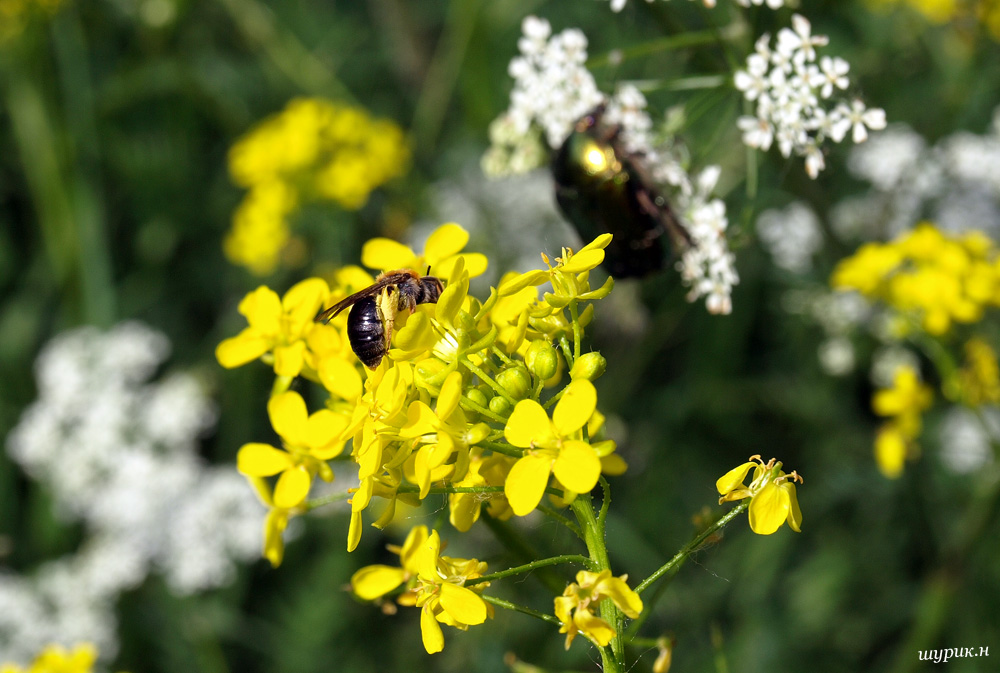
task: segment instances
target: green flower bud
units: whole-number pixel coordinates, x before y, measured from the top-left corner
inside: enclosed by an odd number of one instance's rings
[[[607,363],[605,358],[597,352],[591,352],[583,355],[576,360],[571,368],[570,375],[571,379],[575,380],[580,378],[592,381],[599,377],[605,372]]]
[[[491,431],[490,427],[486,424],[481,422],[472,426],[466,431],[465,440],[471,446],[486,439],[489,435]]]
[[[466,395],[472,402],[481,407],[486,408],[489,404],[489,399],[480,389],[473,388],[466,393]]]
[[[496,381],[513,399],[518,400],[526,398],[531,391],[532,387],[531,377],[523,365],[519,363],[512,366],[509,366],[502,370],[496,377]]]
[[[507,416],[511,410],[511,406],[507,400],[499,395],[489,400],[489,410],[500,416]]]
[[[539,379],[544,381],[550,379],[556,372],[558,368],[559,360],[557,352],[550,342],[538,340],[531,343],[525,355],[525,362],[529,370]]]

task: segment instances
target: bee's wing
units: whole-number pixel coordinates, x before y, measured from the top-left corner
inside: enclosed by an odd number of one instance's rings
[[[382,290],[387,287],[396,285],[400,281],[399,274],[393,274],[377,280],[374,284],[355,293],[343,299],[320,313],[314,318],[314,322],[326,323],[341,312],[363,298],[375,295]]]

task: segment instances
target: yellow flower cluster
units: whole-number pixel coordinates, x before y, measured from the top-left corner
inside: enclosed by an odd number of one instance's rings
[[[20,33],[33,14],[39,13],[51,15],[61,6],[63,0],[0,0],[0,44],[7,39],[12,38]]]
[[[917,371],[910,366],[900,366],[895,371],[892,388],[878,391],[873,398],[872,406],[877,415],[891,418],[880,428],[875,441],[875,457],[880,470],[887,478],[897,478],[902,472],[905,459],[914,456],[917,450],[915,440],[919,436],[922,424],[921,415],[931,405],[933,398],[932,388],[921,382]]]
[[[903,334],[916,327],[932,335],[943,335],[956,323],[975,323],[982,319],[985,310],[1000,306],[1000,255],[994,243],[982,233],[974,232],[958,235],[942,232],[929,223],[923,223],[888,243],[867,243],[852,256],[841,261],[834,271],[830,283],[838,290],[856,290],[869,299],[882,301],[894,310],[901,319],[899,327]]]
[[[610,600],[627,616],[634,619],[638,617],[643,608],[642,599],[626,585],[627,575],[613,577],[610,570],[604,570],[600,572],[580,571],[576,576],[576,582],[568,585],[562,596],[555,598],[555,614],[562,624],[560,632],[566,634],[565,647],[567,651],[578,633],[582,633],[589,639],[601,647],[607,646],[616,634],[615,629],[603,619],[592,612],[603,600]]]
[[[97,650],[91,643],[77,644],[72,650],[68,650],[58,645],[50,645],[41,652],[27,668],[8,663],[0,665],[0,673],[90,673],[97,658]]]
[[[324,325],[313,320],[322,309],[371,284],[372,277],[357,267],[343,270],[329,283],[314,277],[292,287],[283,298],[264,286],[248,294],[238,306],[249,325],[239,334],[220,343],[215,354],[224,367],[236,367],[259,358],[274,368],[276,379],[267,411],[282,446],[259,443],[244,444],[238,455],[238,469],[249,478],[271,510],[266,525],[265,555],[277,566],[282,556],[281,534],[291,516],[308,508],[307,497],[314,481],[334,478],[328,463],[350,447],[350,458],[357,464],[360,486],[352,495],[348,549],[353,550],[361,538],[363,514],[376,497],[387,504],[373,525],[383,527],[393,519],[397,502],[415,505],[436,490],[449,493],[450,521],[459,531],[469,530],[485,506],[493,517],[525,516],[536,508],[547,491],[561,505],[594,488],[602,474],[620,474],[625,468],[613,441],[601,438],[604,418],[597,409],[597,392],[591,382],[605,370],[601,355],[581,352],[582,330],[594,313],[592,302],[609,294],[614,281],[592,290],[587,276],[602,260],[608,234],[575,253],[565,248],[554,262],[543,256],[547,269],[508,275],[484,302],[468,295],[469,279],[487,268],[485,256],[462,252],[469,234],[457,224],[445,224],[431,235],[422,255],[387,239],[370,240],[361,252],[364,263],[375,270],[431,268],[445,281],[438,301],[398,312],[387,354],[373,371],[364,369],[353,355],[346,311]],[[325,407],[310,413],[301,395],[287,389],[297,375],[321,384],[328,396]],[[398,289],[391,285],[377,293],[395,303]],[[538,286],[548,282],[553,290],[539,297]],[[544,400],[543,391],[562,384],[562,388]]]
[[[441,556],[442,544],[437,531],[428,532],[427,526],[418,526],[412,529],[402,547],[389,547],[400,556],[401,567],[382,565],[367,566],[357,571],[351,579],[351,590],[362,600],[377,600],[405,585],[404,591],[396,598],[399,605],[421,608],[420,623],[424,648],[430,654],[440,652],[445,644],[440,624],[446,624],[464,631],[470,626],[484,623],[487,618],[493,616],[492,606],[488,605],[480,595],[490,583],[482,582],[467,588],[464,583],[482,576],[488,564],[474,560]]]
[[[291,101],[283,111],[262,121],[233,145],[229,154],[229,170],[234,183],[249,190],[234,213],[232,227],[224,242],[224,251],[230,260],[259,275],[267,275],[278,266],[281,254],[291,237],[289,218],[303,204],[316,201],[331,201],[348,210],[357,210],[365,204],[371,191],[391,179],[404,173],[410,161],[410,152],[403,131],[391,121],[372,118],[365,110],[319,98],[304,98]]]
[[[767,535],[776,532],[781,525],[787,522],[790,528],[799,533],[802,518],[797,499],[795,481],[802,482],[802,478],[794,471],[788,475],[781,470],[782,465],[773,458],[766,464],[755,454],[750,460],[731,470],[717,480],[716,487],[721,496],[719,503],[751,498],[748,510],[750,527],[756,534]],[[751,469],[755,472],[748,487],[744,482]]]

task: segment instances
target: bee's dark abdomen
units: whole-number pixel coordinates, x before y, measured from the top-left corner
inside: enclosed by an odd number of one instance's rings
[[[347,327],[348,338],[353,351],[366,367],[373,369],[377,367],[386,353],[387,347],[385,340],[385,327],[377,309],[375,300],[369,296],[356,302],[351,309],[348,316]]]

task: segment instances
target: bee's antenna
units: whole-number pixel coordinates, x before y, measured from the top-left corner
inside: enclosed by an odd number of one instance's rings
[[[431,268],[429,264],[427,267],[427,271],[425,275],[430,275],[430,272]]]

